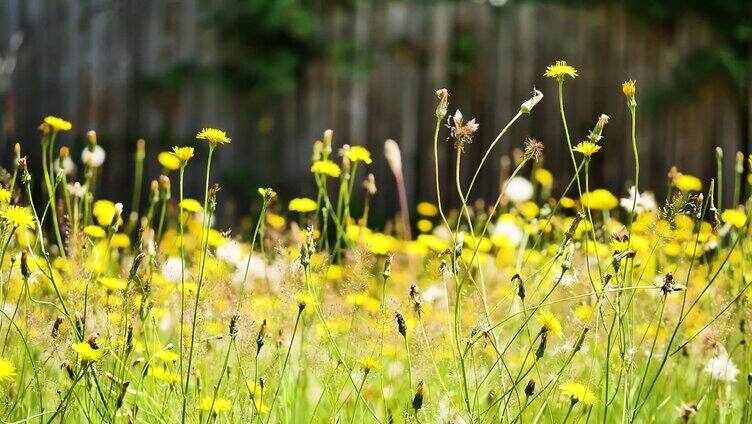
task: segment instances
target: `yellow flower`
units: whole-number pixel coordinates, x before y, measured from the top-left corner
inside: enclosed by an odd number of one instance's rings
[[[433,204],[429,202],[419,202],[416,208],[418,214],[428,217],[433,217],[437,216],[439,212],[438,207]]]
[[[576,381],[570,381],[560,385],[560,389],[563,395],[569,398],[573,403],[582,402],[584,405],[591,406],[596,403],[597,399],[593,391],[584,384]]]
[[[554,178],[551,172],[543,168],[539,168],[534,171],[534,176],[533,174],[534,179],[544,187],[551,187],[553,184]]]
[[[559,337],[563,334],[562,327],[560,322],[553,313],[547,311],[543,311],[538,314],[537,318],[540,323],[542,327],[541,331],[544,331],[553,335]]]
[[[44,118],[44,123],[50,126],[53,131],[68,131],[72,129],[72,125],[70,122],[58,117],[52,116],[48,116]]]
[[[676,176],[673,182],[674,186],[680,190],[685,192],[694,191],[702,191],[702,181],[698,178],[694,176],[686,174],[680,174]]]
[[[6,204],[10,202],[12,196],[11,192],[3,188],[0,188],[0,203],[6,203]]]
[[[154,356],[159,359],[166,363],[173,363],[178,361],[180,357],[177,353],[170,349],[161,349],[156,352]]]
[[[416,225],[419,231],[425,233],[426,233],[430,232],[433,228],[433,224],[430,220],[426,219],[421,219],[419,220],[418,220]]]
[[[301,291],[301,292],[296,293],[293,297],[294,300],[300,305],[307,306],[305,305],[310,305],[315,304],[316,300],[310,293]]]
[[[570,209],[576,206],[574,199],[565,196],[560,199],[560,203],[562,207],[569,209]]]
[[[100,277],[99,282],[106,287],[112,290],[116,290],[125,289],[127,285],[126,282],[119,278],[113,277]]]
[[[609,210],[618,206],[619,202],[617,198],[610,192],[604,189],[597,189],[590,192],[584,193],[580,199],[583,206],[593,210]]]
[[[102,238],[106,236],[106,233],[104,229],[99,226],[95,225],[87,225],[83,230],[84,234],[92,238]]]
[[[232,406],[232,402],[226,399],[219,397],[214,398],[209,396],[203,398],[200,407],[201,410],[207,411],[211,410],[214,414],[218,414],[229,411]]]
[[[577,70],[572,66],[568,65],[566,61],[558,60],[552,65],[548,66],[543,76],[556,79],[559,81],[563,81],[564,77],[567,76],[574,78],[578,76]]]
[[[572,149],[577,152],[582,154],[584,157],[589,158],[594,154],[600,150],[602,146],[592,142],[588,141],[582,141]]]
[[[317,209],[317,205],[315,201],[309,198],[304,197],[302,198],[295,198],[290,201],[288,205],[288,208],[290,211],[304,213],[313,211]]]
[[[180,161],[172,152],[168,152],[160,152],[157,157],[157,160],[161,166],[168,170],[175,170],[179,169],[180,165]]]
[[[358,362],[364,370],[364,372],[368,373],[372,370],[376,370],[381,368],[381,363],[374,358],[365,356],[367,357],[361,357]]]
[[[252,380],[248,380],[247,382],[246,380],[246,385],[250,393],[252,398],[254,398],[262,395],[266,388],[258,383],[257,383]]]
[[[347,151],[346,156],[350,161],[355,162],[363,162],[366,164],[371,164],[372,162],[371,156],[369,151],[365,148],[361,146],[353,146]]]
[[[529,201],[527,201],[518,206],[517,208],[519,211],[526,219],[531,220],[538,215],[540,209],[536,203]]]
[[[35,226],[35,220],[33,215],[29,208],[14,205],[10,205],[0,212],[0,216],[9,224],[17,228],[24,228],[33,229]]]
[[[746,223],[747,217],[743,211],[738,209],[726,209],[721,215],[721,219],[726,223],[732,225],[737,228],[742,228]]]
[[[195,213],[200,212],[203,208],[200,202],[194,199],[189,198],[185,198],[179,203],[179,207],[183,210],[188,212]]]
[[[13,363],[3,358],[0,358],[0,382],[10,383],[14,381],[16,376],[16,369]]]
[[[99,225],[104,226],[110,226],[115,216],[118,212],[115,203],[109,200],[102,199],[94,202],[92,209],[92,213],[96,218]],[[122,224],[122,218],[118,218],[118,224]]]
[[[174,146],[170,153],[173,157],[178,159],[180,165],[185,166],[190,159],[194,156],[194,147],[182,147]]]
[[[634,80],[626,80],[622,85],[622,91],[625,96],[629,99],[634,98],[634,97],[636,93],[636,81]]]
[[[283,228],[284,227],[286,222],[284,217],[280,215],[272,213],[267,213],[266,216],[266,222],[273,228],[278,230]]]
[[[231,139],[227,136],[226,132],[215,128],[204,128],[196,135],[196,139],[202,139],[207,141],[213,147],[222,144],[227,144],[231,142]]]
[[[95,362],[100,360],[103,355],[102,351],[93,349],[87,342],[83,342],[72,345],[72,349],[77,353],[81,361],[90,362]]]
[[[320,160],[313,163],[310,169],[311,173],[322,175],[326,175],[334,178],[338,178],[341,174],[341,169],[337,164],[330,160]]]
[[[128,235],[121,233],[117,233],[112,236],[110,243],[111,247],[116,248],[125,248],[130,247],[131,243]]]
[[[171,385],[178,383],[180,381],[180,377],[176,374],[168,371],[160,367],[155,367],[153,366],[149,368],[149,375],[159,380],[161,380]]]

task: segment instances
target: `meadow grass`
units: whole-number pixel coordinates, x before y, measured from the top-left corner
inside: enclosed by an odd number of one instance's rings
[[[565,107],[566,82],[579,75],[575,68],[560,60],[545,70],[555,89],[567,150],[572,172],[558,180],[542,166],[543,144],[531,138],[515,149],[495,199],[476,200],[475,185],[510,128],[520,119],[530,119],[543,94],[536,89],[487,147],[471,176],[461,174],[463,157],[480,125],[460,112],[449,113],[450,92],[438,89],[433,146],[436,197],[408,207],[398,143],[388,139],[383,150],[399,192],[400,214],[381,231],[369,226],[369,204],[378,193],[374,176],[366,173],[372,154],[362,146],[336,145],[330,129],[314,144],[310,169],[315,198],[280,199],[273,188],[258,188],[257,213],[236,234],[217,229],[214,215],[222,195],[211,162],[232,139],[222,130],[207,127],[197,133],[195,146],[179,146],[157,155],[163,173],[150,183],[147,198],[141,199],[147,143],[136,142],[132,210],[126,215],[121,204],[95,195],[106,156],[91,130],[78,167],[67,146],[72,123],[49,115],[41,125],[41,166],[29,163],[17,144],[11,170],[0,180],[0,338],[0,416],[4,422],[304,423],[317,422],[521,423],[554,422],[751,422],[750,367],[746,322],[752,291],[752,240],[748,237],[751,180],[743,153],[737,153],[732,204],[721,208],[722,153],[719,149],[718,184],[671,169],[666,199],[659,204],[650,192],[640,192],[636,82],[621,85],[630,126],[634,186],[623,199],[600,187],[590,173],[592,160],[612,160],[602,151],[609,117],[601,114],[588,134],[570,134]],[[201,174],[204,193],[185,192],[185,173]],[[439,163],[439,145],[454,143],[453,163]],[[451,192],[461,203],[451,210],[442,200]],[[454,175],[451,187],[440,186],[442,172]],[[207,156],[205,169],[194,164],[194,155]]]

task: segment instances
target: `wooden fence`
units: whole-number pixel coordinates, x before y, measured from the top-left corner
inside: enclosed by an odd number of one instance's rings
[[[320,17],[327,42],[353,42],[356,55],[368,54],[371,59],[366,73],[342,73],[329,57],[309,62],[293,90],[259,106],[215,84],[191,80],[155,91],[143,82],[182,63],[212,64],[223,49],[214,30],[204,24],[206,1],[88,0],[73,1],[5,0],[5,9],[0,15],[0,42],[18,30],[25,34],[8,92],[3,93],[5,126],[4,163],[8,164],[11,143],[19,140],[34,162],[38,143],[36,127],[44,115],[55,114],[74,121],[74,133],[64,136],[61,143],[81,147],[86,130],[96,129],[108,154],[100,195],[121,200],[130,199],[134,140],[144,137],[148,142],[147,182],[158,175],[155,153],[174,145],[189,145],[200,126],[215,126],[227,129],[234,142],[217,153],[217,178],[224,186],[223,201],[233,197],[244,210],[259,185],[275,186],[285,198],[313,193],[314,187],[308,171],[311,144],[327,128],[334,129],[336,143],[365,144],[377,157],[371,168],[377,179],[376,210],[389,214],[396,208],[396,194],[392,177],[381,155],[385,138],[394,138],[401,146],[410,201],[434,198],[432,150],[434,90],[445,86],[451,91],[451,109],[460,108],[465,116],[478,118],[481,126],[473,144],[468,147],[462,161],[464,177],[471,173],[485,148],[536,86],[546,97],[530,116],[523,117],[509,132],[483,173],[474,197],[494,197],[498,189],[499,158],[531,135],[546,143],[545,166],[554,172],[560,185],[572,175],[561,127],[555,84],[541,76],[547,64],[563,57],[578,68],[581,76],[566,83],[564,97],[573,138],[583,138],[602,112],[612,117],[605,131],[605,147],[593,161],[594,184],[623,194],[633,175],[625,106],[619,85],[627,78],[636,78],[641,94],[672,79],[673,67],[697,46],[713,46],[713,36],[700,19],[690,17],[671,29],[648,27],[617,6],[585,10],[546,5],[512,4],[501,8],[479,3],[440,3],[375,0],[360,2],[351,10],[332,10]],[[749,118],[739,113],[738,96],[718,80],[695,88],[697,96],[693,101],[666,106],[648,114],[646,107],[639,110],[638,132],[642,163],[641,185],[662,191],[670,165],[706,179],[714,176],[714,147],[724,147],[726,173],[732,172],[735,151],[750,149],[742,145]],[[442,182],[448,191],[453,186],[451,142],[441,141]],[[451,53],[459,37],[472,39],[474,48],[462,69],[458,69]],[[200,158],[188,171],[188,193],[198,197],[202,187],[203,169]]]

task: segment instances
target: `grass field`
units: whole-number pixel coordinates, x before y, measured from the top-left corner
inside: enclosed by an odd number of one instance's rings
[[[0,416],[4,422],[132,422],[377,423],[749,422],[752,417],[747,319],[752,281],[752,240],[749,236],[750,193],[752,159],[738,153],[735,174],[716,177],[734,182],[734,192],[722,197],[721,185],[671,169],[666,181],[650,181],[651,188],[669,187],[666,199],[658,200],[642,187],[615,194],[601,188],[590,174],[591,161],[613,161],[601,148],[607,143],[608,117],[601,114],[588,134],[570,134],[565,117],[566,82],[579,75],[573,66],[559,61],[544,70],[550,81],[548,101],[558,101],[566,139],[568,156],[546,160],[572,163],[569,175],[554,176],[540,164],[544,146],[538,140],[505,140],[504,133],[520,119],[535,119],[534,108],[544,95],[536,89],[494,139],[471,175],[460,175],[460,162],[479,125],[450,108],[449,92],[438,90],[434,152],[437,197],[408,206],[404,190],[399,146],[388,140],[383,150],[400,194],[400,214],[381,229],[369,227],[369,201],[379,193],[368,167],[373,162],[369,150],[336,142],[330,130],[313,144],[310,181],[300,181],[318,189],[316,198],[281,199],[272,188],[259,188],[255,212],[237,232],[225,232],[214,224],[214,212],[223,198],[210,164],[232,140],[222,129],[199,130],[194,144],[147,157],[144,142],[137,143],[134,187],[144,185],[143,161],[158,159],[164,174],[151,183],[148,198],[104,199],[95,195],[106,154],[91,131],[79,161],[69,151],[71,123],[49,115],[40,126],[42,162],[29,163],[20,148],[0,180],[0,300],[4,306],[0,320]],[[478,200],[473,191],[500,143],[519,144],[497,198]],[[639,181],[637,86],[629,80],[621,86],[631,127],[635,181]],[[205,175],[204,193],[184,192],[185,173]],[[438,163],[438,144],[453,143],[457,156],[449,163]],[[442,200],[452,194],[463,206],[450,210]],[[439,186],[439,175],[454,175],[455,185]],[[208,157],[206,168],[194,163],[195,156]],[[120,200],[129,200],[133,211],[124,212]]]

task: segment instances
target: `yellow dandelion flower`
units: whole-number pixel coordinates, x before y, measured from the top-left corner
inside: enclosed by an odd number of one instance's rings
[[[86,342],[83,342],[72,345],[72,349],[77,353],[80,360],[86,362],[94,362],[98,361],[102,358],[103,354],[102,350],[94,349]]]
[[[44,118],[44,123],[50,126],[52,130],[57,132],[60,131],[68,131],[72,129],[72,123],[61,118],[54,116],[48,116]]]
[[[742,228],[746,223],[747,217],[743,210],[737,209],[727,209],[721,214],[721,218],[723,222],[727,223],[737,228]]]
[[[609,247],[616,253],[620,253],[626,251],[626,250],[629,246],[629,242],[630,241],[626,240],[621,241],[616,239],[612,239],[609,243]]]
[[[177,384],[180,380],[180,377],[175,373],[170,372],[160,367],[150,367],[148,375],[154,378],[165,382],[171,385]]]
[[[560,389],[563,395],[569,398],[573,404],[579,402],[590,407],[596,403],[597,399],[592,390],[584,384],[577,381],[570,381],[560,385]]]
[[[567,62],[563,60],[558,60],[552,65],[548,66],[546,70],[543,75],[547,77],[556,79],[561,82],[567,76],[574,78],[578,76],[578,71],[572,66],[567,64]]]
[[[300,198],[295,198],[290,201],[288,205],[288,209],[293,212],[305,213],[313,211],[317,209],[317,205],[315,201],[309,198],[304,197]]]
[[[201,402],[200,409],[204,411],[208,411],[211,410],[214,414],[218,414],[229,411],[232,406],[232,401],[219,397],[214,398],[209,396],[203,398]]]
[[[246,385],[250,393],[252,398],[255,398],[260,396],[263,395],[264,391],[265,391],[265,387],[264,387],[258,383],[252,380],[247,380]]]
[[[541,331],[543,331],[553,335],[559,337],[563,334],[562,327],[560,322],[553,313],[547,311],[543,311],[538,314],[537,319],[541,323],[542,327]]]
[[[185,198],[179,202],[179,207],[183,210],[188,211],[186,212],[196,213],[200,212],[203,208],[202,204],[198,201],[194,199],[190,198]]]
[[[33,229],[35,226],[35,219],[30,209],[26,207],[22,207],[14,205],[10,205],[0,212],[0,216],[9,224],[17,228],[22,228]]]
[[[180,168],[181,163],[179,159],[174,155],[170,152],[160,152],[157,156],[157,160],[160,165],[164,168],[168,170],[176,170]]]
[[[269,413],[270,409],[270,407],[259,399],[254,401],[254,405],[258,414],[263,415],[265,415]]]
[[[85,235],[90,236],[88,237],[96,239],[100,238],[105,238],[106,234],[105,230],[101,227],[96,225],[89,225],[85,227],[84,227],[83,231]]]
[[[609,210],[619,206],[619,201],[610,191],[603,189],[597,189],[590,192],[584,193],[580,199],[583,206],[593,210]]]
[[[325,175],[329,176],[333,178],[338,178],[341,174],[341,169],[337,164],[330,160],[320,160],[313,163],[310,169],[312,173],[320,175]]]
[[[161,349],[156,352],[154,356],[159,359],[166,363],[173,363],[178,361],[180,357],[177,353],[170,349]]]
[[[99,283],[112,290],[120,290],[125,289],[127,285],[126,282],[119,278],[115,277],[99,277]]]
[[[112,236],[110,243],[111,247],[116,248],[128,248],[131,244],[130,239],[127,234],[121,233],[117,233]]]
[[[278,230],[284,228],[286,221],[284,217],[280,215],[272,213],[266,213],[266,222],[274,229]]]
[[[102,199],[94,202],[92,209],[92,214],[96,219],[100,226],[110,226],[118,211],[115,203],[110,200]],[[122,219],[121,216],[118,220],[118,225],[122,224]]]
[[[673,182],[674,186],[680,190],[685,192],[694,191],[702,191],[702,181],[697,177],[691,175],[685,174],[680,174],[675,177]]]
[[[293,297],[294,300],[300,305],[307,306],[305,305],[310,305],[315,304],[316,300],[310,293],[306,292],[297,292]]]
[[[352,162],[363,162],[366,164],[371,164],[372,162],[371,156],[369,151],[365,147],[359,146],[353,146],[346,152],[346,157]]]
[[[427,217],[434,217],[438,215],[439,211],[437,206],[429,202],[424,201],[418,203],[416,207],[417,214]]]
[[[359,358],[358,362],[363,369],[367,373],[373,370],[377,370],[381,368],[381,363],[374,358],[367,356]]]
[[[574,199],[565,196],[560,199],[560,205],[564,208],[570,209],[575,207],[576,203],[575,203]]]
[[[636,81],[634,80],[626,80],[622,85],[622,91],[626,98],[630,99],[635,97],[636,91]]]
[[[174,146],[172,149],[171,155],[178,160],[181,166],[185,166],[188,162],[194,155],[194,147],[182,147]]]
[[[602,147],[601,145],[588,141],[583,141],[576,145],[573,149],[575,151],[582,154],[586,158],[590,158],[594,154],[599,151]]]
[[[6,204],[10,202],[12,195],[10,191],[3,188],[0,188],[0,203],[4,203]]]
[[[534,171],[533,178],[544,187],[551,187],[553,184],[554,178],[552,173],[546,169],[542,168],[539,168]]]
[[[427,233],[431,231],[433,228],[433,224],[430,220],[426,219],[421,219],[417,221],[416,225],[419,231],[423,233]]]
[[[0,358],[0,382],[9,383],[14,381],[16,376],[16,369],[13,363],[3,358]]]
[[[203,128],[200,132],[196,134],[196,139],[205,140],[213,147],[223,144],[227,144],[231,142],[231,139],[227,136],[226,132],[215,128]]]

